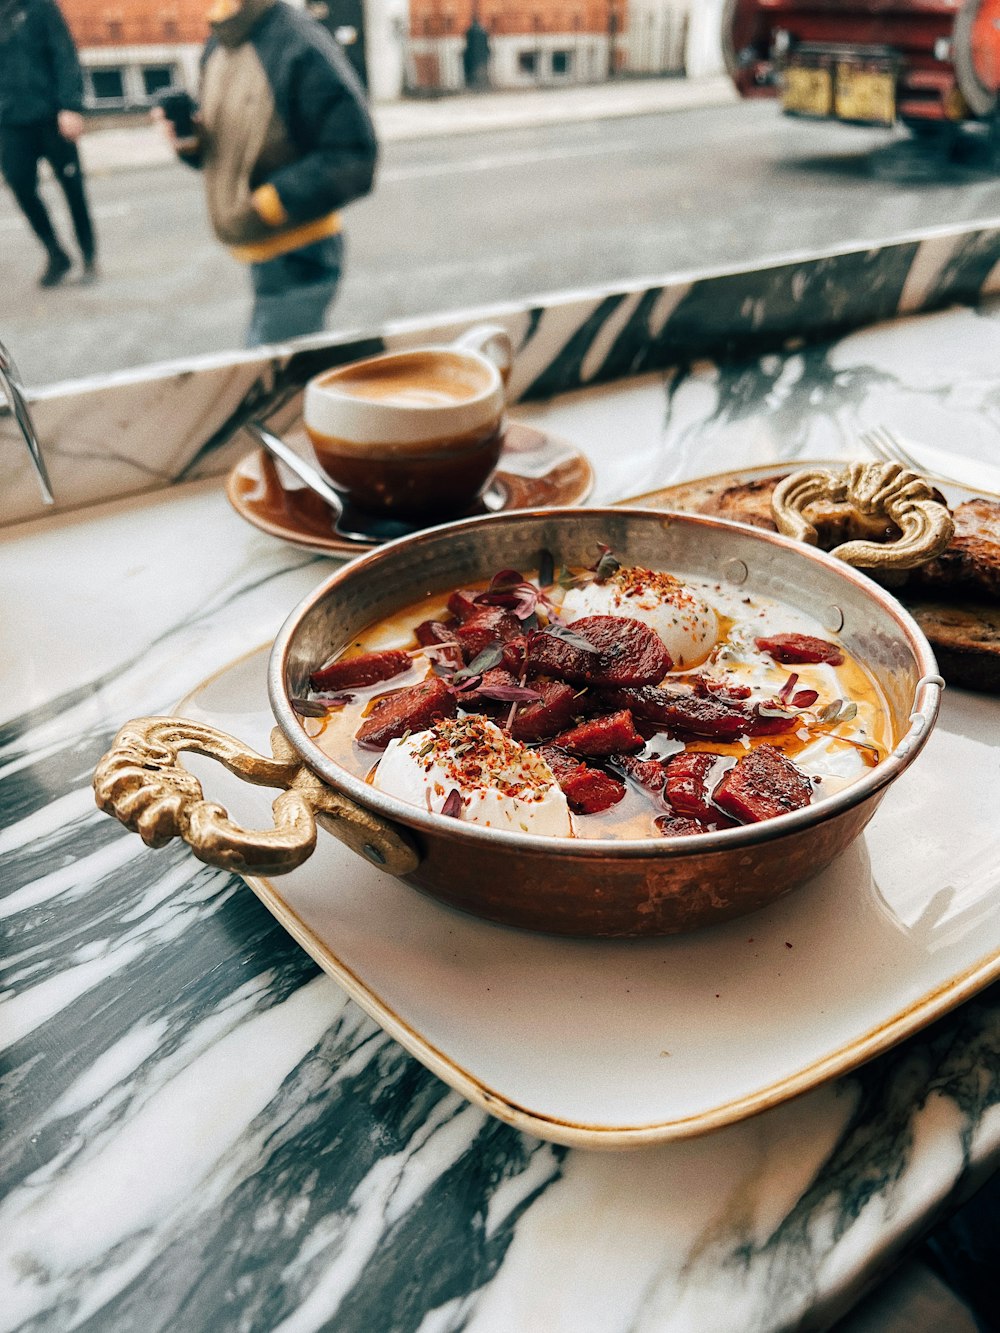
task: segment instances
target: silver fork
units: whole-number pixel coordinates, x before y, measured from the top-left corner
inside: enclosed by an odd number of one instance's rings
[[[906,449],[898,438],[887,427],[879,426],[867,430],[861,433],[860,438],[861,442],[884,461],[898,463],[917,473],[927,470]]]
[[[905,447],[897,436],[884,425],[863,431],[859,437],[860,441],[878,457],[884,461],[897,463],[919,474],[981,492],[985,489],[1000,494],[1000,468],[968,457],[948,458],[948,472],[921,462]]]

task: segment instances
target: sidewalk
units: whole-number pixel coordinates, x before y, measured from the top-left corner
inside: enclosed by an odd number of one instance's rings
[[[594,85],[450,96],[429,100],[408,99],[374,106],[373,114],[382,143],[548,124],[615,118],[734,103],[738,99],[728,76],[717,75],[698,79],[658,78]],[[98,130],[86,134],[79,145],[87,173],[101,176],[122,170],[169,164],[176,160],[157,126],[140,122],[133,127]]]

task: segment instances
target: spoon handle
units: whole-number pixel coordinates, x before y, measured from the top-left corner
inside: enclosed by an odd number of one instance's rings
[[[343,502],[340,496],[319,472],[304,460],[279,437],[271,432],[258,420],[250,420],[245,423],[245,428],[268,453],[283,463],[308,487],[319,495],[333,510],[335,521],[343,515]]]
[[[44,503],[51,505],[55,503],[50,482],[28,405],[21,387],[20,378],[12,357],[5,347],[0,342],[0,386],[5,392],[10,409],[17,423],[29,452],[34,467]]]

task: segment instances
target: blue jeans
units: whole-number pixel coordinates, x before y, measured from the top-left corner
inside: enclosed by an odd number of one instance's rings
[[[322,331],[326,312],[336,292],[341,277],[343,254],[343,237],[337,234],[304,247],[250,266],[254,303],[246,339],[247,347],[280,342],[293,338]]]

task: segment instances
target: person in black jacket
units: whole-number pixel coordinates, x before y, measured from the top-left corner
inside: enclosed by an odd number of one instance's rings
[[[342,274],[341,208],[372,189],[377,153],[375,134],[358,79],[336,42],[314,18],[280,0],[219,0],[209,17],[212,34],[203,54],[200,99],[194,135],[179,140],[167,121],[170,138],[183,161],[204,171],[209,217],[218,238],[249,268],[255,299],[246,344],[255,346],[320,331]]]
[[[38,162],[46,158],[66,197],[83,262],[83,281],[91,281],[96,275],[94,234],[76,142],[83,131],[82,100],[82,77],[73,40],[55,0],[0,0],[0,169],[27,220],[47,251],[48,261],[39,281],[46,288],[60,283],[72,266],[38,191]]]

